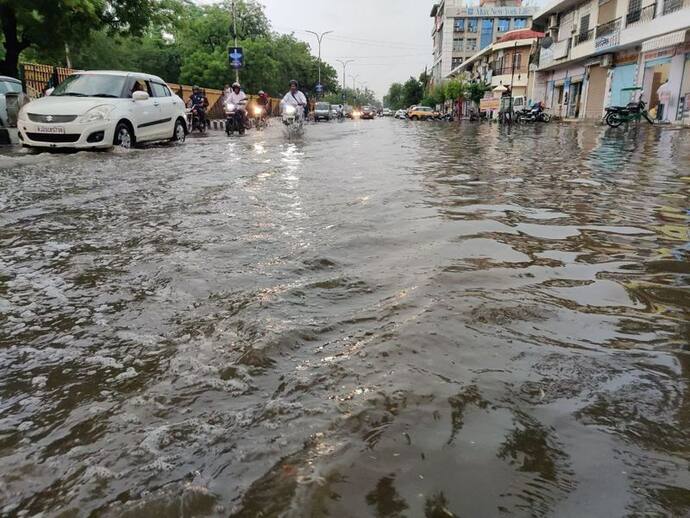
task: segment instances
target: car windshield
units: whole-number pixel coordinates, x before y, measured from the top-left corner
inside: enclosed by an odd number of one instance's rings
[[[0,81],[0,94],[4,94],[10,92],[17,93],[21,92],[22,88],[21,87],[21,83],[11,81],[7,81],[3,80],[4,81]]]
[[[316,103],[315,107],[317,111],[318,110],[330,110],[330,105],[326,103]]]
[[[113,97],[117,98],[122,97],[126,76],[103,74],[76,74],[69,77],[56,87],[51,96],[97,97]]]

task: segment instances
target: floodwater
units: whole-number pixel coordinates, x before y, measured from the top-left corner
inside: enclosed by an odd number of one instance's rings
[[[690,215],[690,132],[668,128],[633,128],[629,131],[558,124],[505,128],[484,124],[445,124],[378,120],[309,126],[302,141],[286,142],[279,127],[230,139],[219,133],[130,152],[25,155],[6,152],[0,160],[0,516],[206,517],[682,517],[690,515]]]

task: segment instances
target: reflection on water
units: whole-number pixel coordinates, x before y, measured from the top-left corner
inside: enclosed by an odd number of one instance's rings
[[[690,514],[690,392],[690,291],[689,179],[690,133],[643,126],[624,132],[571,124],[504,128],[483,124],[456,125],[379,120],[311,126],[299,142],[286,142],[279,127],[236,140],[213,134],[176,146],[117,153],[4,157],[0,168],[0,516],[358,516],[389,517],[546,516],[684,516]]]

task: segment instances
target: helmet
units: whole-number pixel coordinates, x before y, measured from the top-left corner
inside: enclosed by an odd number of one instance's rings
[[[265,92],[262,90],[261,89],[258,93],[258,95],[265,95]]]
[[[294,86],[299,87],[299,84],[297,80],[293,79],[289,81],[290,86]]]
[[[198,85],[194,85],[193,87],[193,91],[201,90],[200,89],[200,87]]]
[[[239,82],[234,82],[232,85],[233,90],[235,88],[241,88],[241,86]]]

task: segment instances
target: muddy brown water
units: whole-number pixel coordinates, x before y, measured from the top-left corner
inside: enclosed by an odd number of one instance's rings
[[[690,516],[689,262],[690,131],[639,127],[626,132],[589,126],[551,124],[508,129],[482,124],[445,125],[379,120],[308,127],[304,140],[287,143],[278,127],[237,139],[214,133],[179,146],[156,146],[136,151],[28,156],[7,152],[0,159],[0,516],[201,517],[532,517]]]

